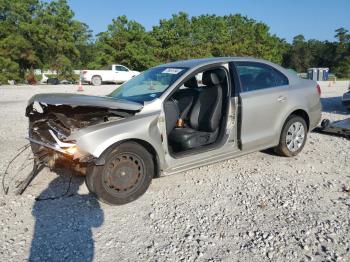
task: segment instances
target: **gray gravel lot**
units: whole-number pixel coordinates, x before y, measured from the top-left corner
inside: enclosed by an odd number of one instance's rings
[[[123,206],[113,207],[98,202],[89,195],[82,177],[73,177],[68,196],[55,200],[35,201],[36,197],[46,198],[63,194],[67,188],[70,176],[66,171],[59,175],[44,169],[22,196],[0,194],[0,261],[23,261],[29,258],[33,261],[118,261],[122,260],[139,261],[281,261],[350,261],[350,191],[350,160],[350,141],[340,137],[311,133],[303,152],[295,158],[280,158],[268,152],[259,152],[175,175],[155,179],[146,194],[136,201]],[[0,137],[1,155],[0,170],[2,175],[7,164],[21,146],[26,144],[27,121],[24,115],[26,101],[34,94],[44,92],[76,92],[76,86],[47,86],[33,87],[29,86],[9,87],[0,86]],[[350,117],[340,104],[341,95],[347,90],[348,82],[338,82],[334,87],[328,87],[328,83],[322,83],[322,103],[324,107],[324,116],[332,120]],[[84,94],[105,94],[114,89],[114,85],[96,87],[84,86]],[[16,171],[25,161],[19,160],[6,181],[8,184]]]

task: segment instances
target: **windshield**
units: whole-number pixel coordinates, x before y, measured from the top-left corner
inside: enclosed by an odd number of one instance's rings
[[[127,100],[144,103],[143,102],[152,100],[161,96],[163,92],[181,76],[187,71],[187,68],[156,67],[158,68],[152,68],[133,78],[119,87],[108,96],[115,98]]]

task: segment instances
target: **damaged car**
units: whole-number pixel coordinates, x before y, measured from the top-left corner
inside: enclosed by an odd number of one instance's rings
[[[127,82],[105,97],[92,96],[77,94],[41,94],[33,96],[29,101],[25,114],[29,119],[29,138],[36,160],[50,167],[55,167],[61,160],[69,163],[68,167],[85,174],[87,187],[99,200],[114,205],[125,204],[138,198],[147,190],[153,178],[183,171],[257,151],[273,148],[278,155],[289,157],[297,155],[304,147],[308,132],[317,126],[321,116],[320,89],[316,82],[299,78],[285,69],[268,61],[251,58],[228,57],[200,59],[181,61],[157,66],[146,71]]]

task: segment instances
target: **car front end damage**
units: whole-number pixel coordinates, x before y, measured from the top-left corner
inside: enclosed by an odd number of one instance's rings
[[[34,156],[35,163],[40,163],[52,169],[63,166],[72,169],[81,174],[85,174],[87,165],[95,161],[96,157],[80,148],[77,144],[76,132],[81,132],[87,127],[91,126],[102,125],[108,123],[115,123],[121,120],[134,115],[140,109],[139,105],[115,101],[111,101],[111,98],[101,97],[95,97],[79,95],[55,94],[48,95],[37,95],[31,98],[26,109],[26,115],[29,119],[29,139]]]

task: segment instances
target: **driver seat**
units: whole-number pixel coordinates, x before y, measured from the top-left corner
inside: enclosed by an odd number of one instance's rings
[[[222,84],[226,77],[225,72],[221,69],[207,70],[203,73],[202,82],[205,86],[199,88],[199,94],[193,106],[189,116],[189,127],[181,128],[174,128],[168,136],[170,144],[174,151],[178,151],[190,149],[210,144],[216,141],[219,131],[219,127],[222,114],[222,107],[223,97]]]

